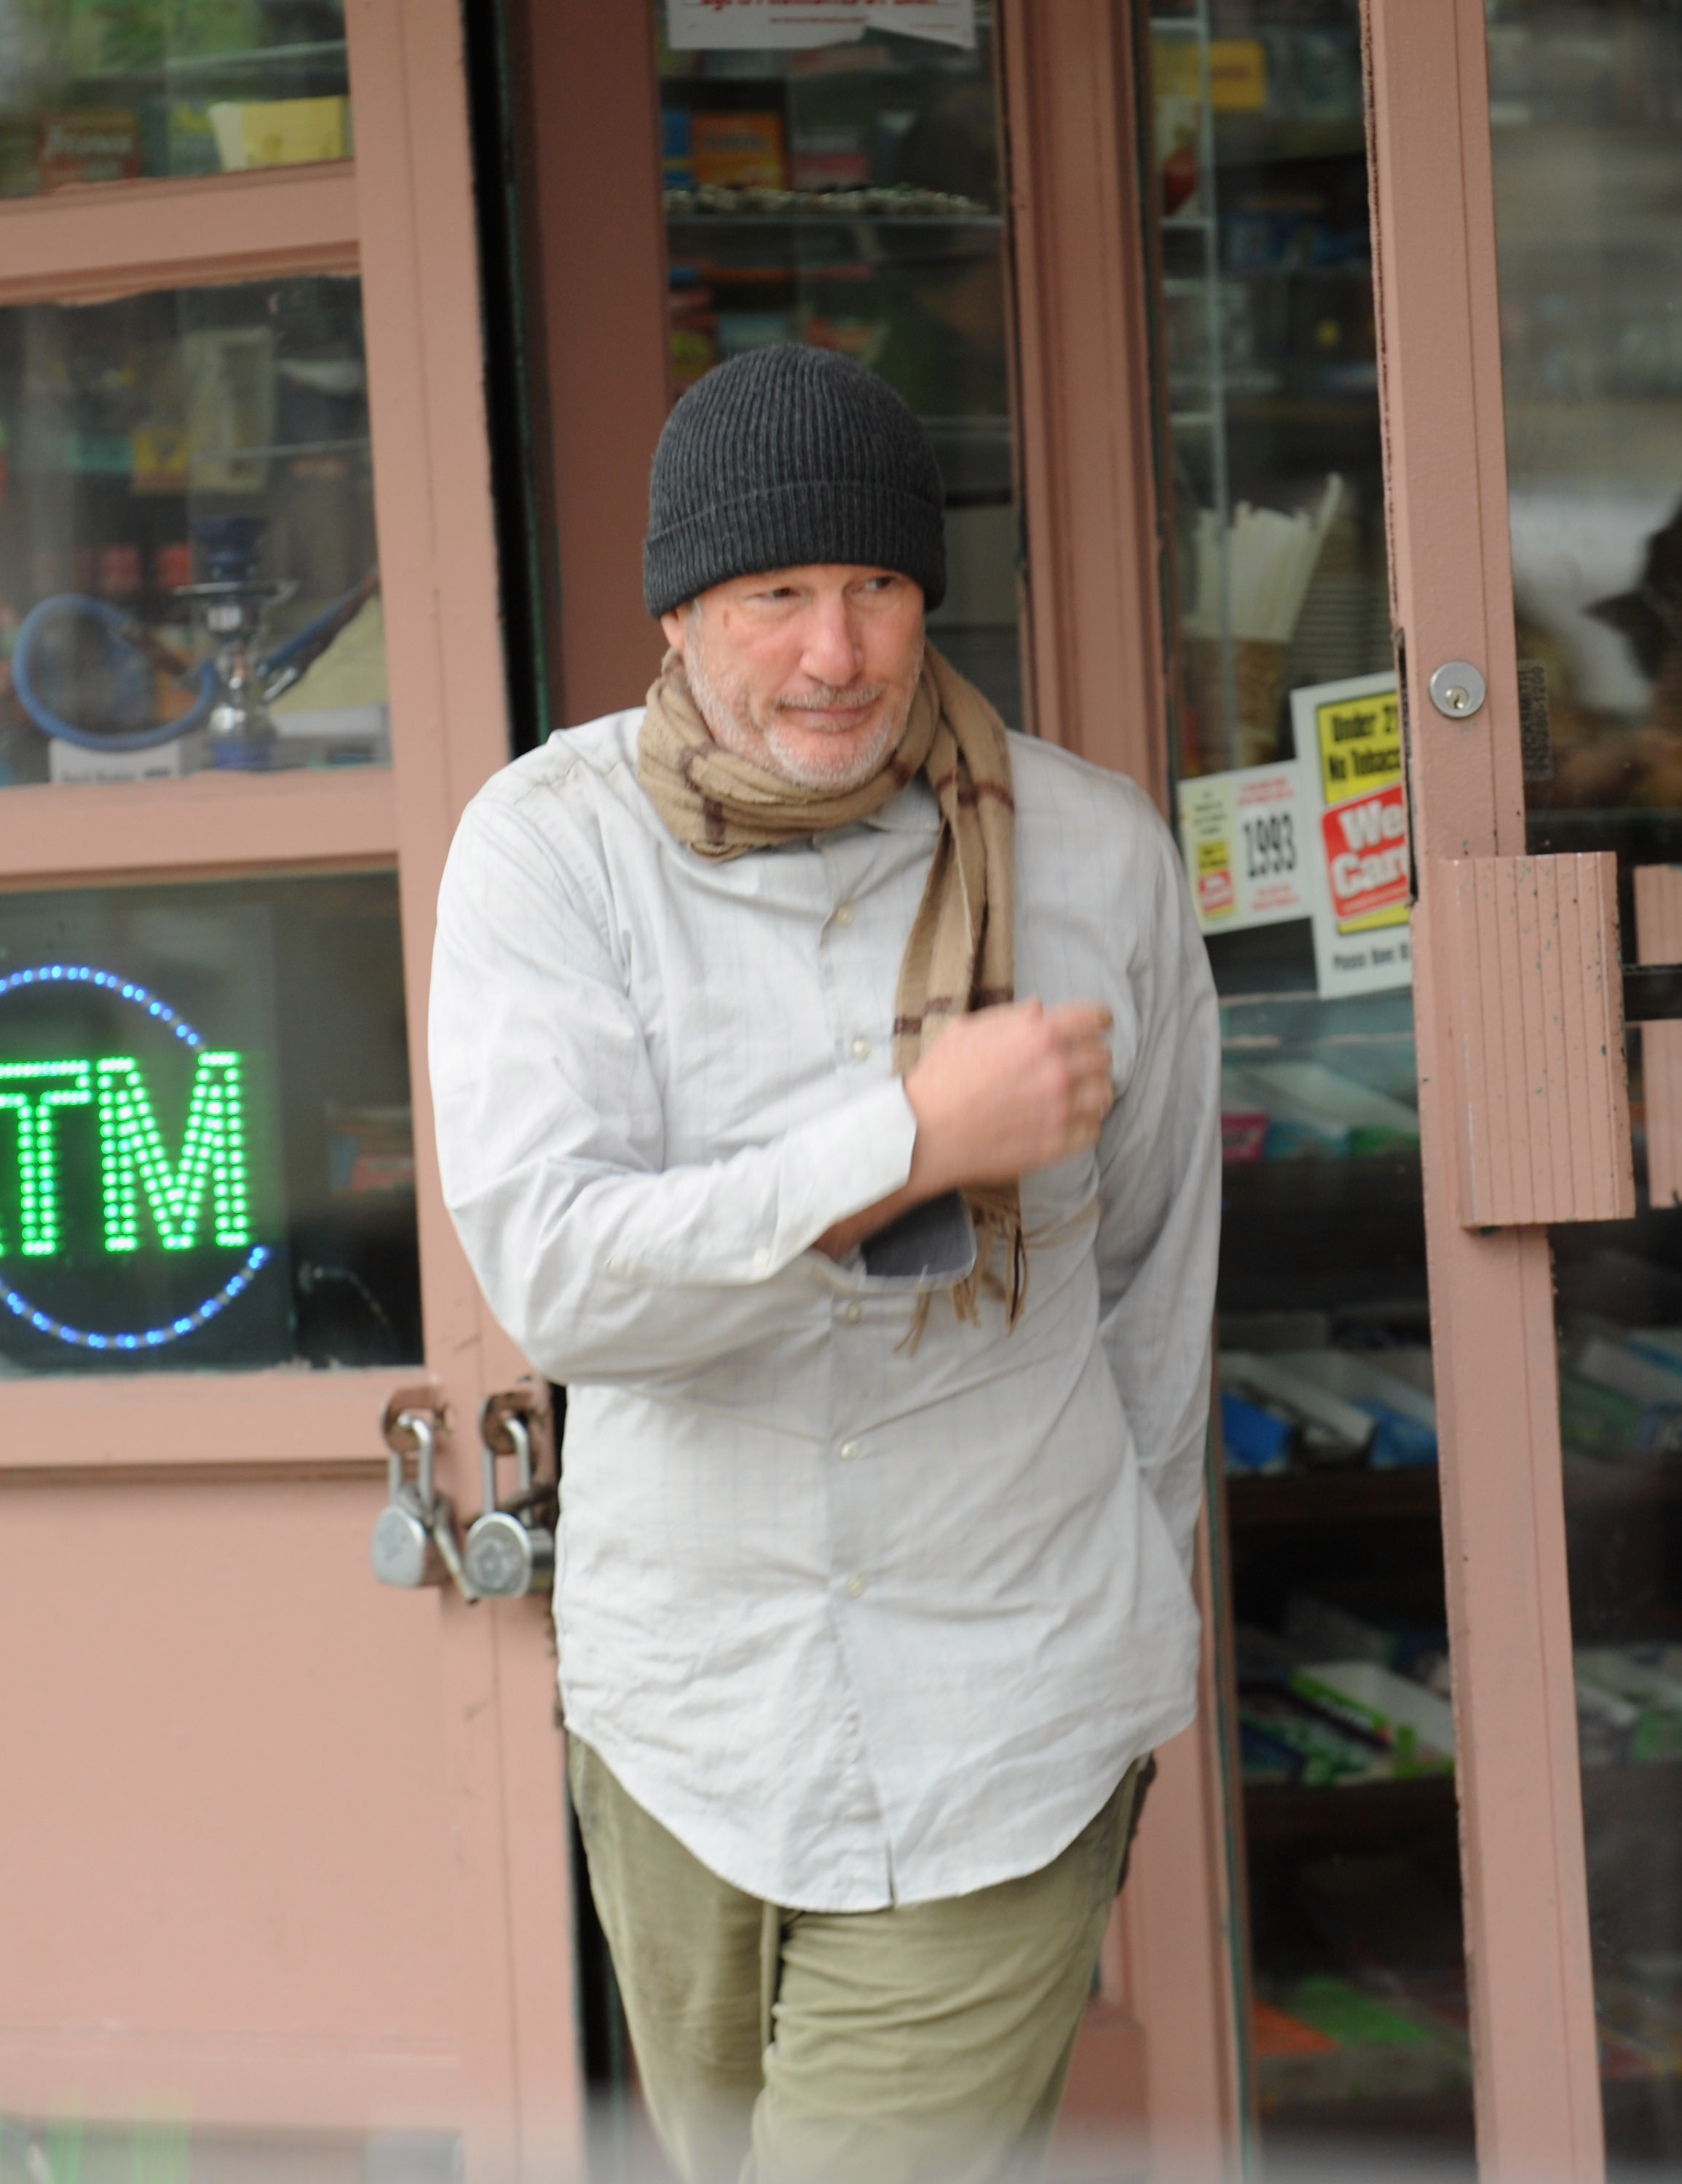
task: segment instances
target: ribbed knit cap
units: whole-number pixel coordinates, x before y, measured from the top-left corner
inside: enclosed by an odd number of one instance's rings
[[[918,582],[932,610],[946,590],[942,480],[931,443],[912,410],[881,377],[836,353],[794,343],[755,348],[708,372],[681,398],[665,425],[654,458],[643,560],[645,601],[656,617],[731,577],[814,563],[858,564],[893,570]]]

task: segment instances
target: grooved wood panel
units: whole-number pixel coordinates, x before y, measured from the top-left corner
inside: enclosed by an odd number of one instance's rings
[[[1640,1025],[1649,1195],[1655,1208],[1682,1202],[1682,1022],[1658,1022]],[[1682,867],[1673,866],[1638,866],[1633,872],[1636,934],[1636,961],[1643,964],[1682,964]]]
[[[1534,857],[1478,857],[1449,861],[1440,867],[1453,957],[1462,967],[1452,995],[1452,1050],[1462,1225],[1478,1228],[1630,1217],[1635,1208],[1618,944],[1616,858],[1610,852]]]

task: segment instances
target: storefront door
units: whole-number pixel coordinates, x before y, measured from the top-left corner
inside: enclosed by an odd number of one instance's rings
[[[1674,984],[1629,967],[1675,962],[1679,784],[1677,499],[1682,461],[1678,270],[1682,234],[1682,20],[1675,8],[1368,0],[1375,214],[1394,602],[1403,672],[1417,889],[1414,918],[1423,1151],[1480,2153],[1494,2173],[1590,2176],[1613,2160],[1674,2164],[1682,2137],[1675,2094],[1682,2021],[1677,1857],[1682,1685],[1679,1680],[1679,1273]]]
[[[454,0],[222,0],[185,9],[60,0],[0,16],[0,1632],[6,1761],[0,1815],[0,2173],[70,2184],[84,2174],[448,2177],[563,2171],[576,2131],[561,1769],[544,1604],[377,1585],[368,1539],[387,1490],[382,1416],[398,1396],[436,1424],[440,1483],[465,1518],[478,1508],[480,1407],[525,1369],[485,1313],[439,1196],[426,1094],[425,1024],[433,900],[448,842],[465,801],[507,755],[460,29]]]

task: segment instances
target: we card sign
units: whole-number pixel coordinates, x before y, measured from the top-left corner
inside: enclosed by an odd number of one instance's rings
[[[1312,920],[1318,993],[1328,999],[1411,984],[1411,864],[1395,686],[1393,677],[1378,676],[1303,688],[1291,694],[1296,759],[1183,780],[1176,791],[1181,844],[1200,928],[1207,935],[1303,919]]]
[[[1319,820],[1324,894],[1314,926],[1318,989],[1323,997],[1371,992],[1411,983],[1411,866],[1398,700],[1394,675],[1384,674],[1301,688],[1291,693],[1293,728],[1300,761],[1313,779],[1323,806]]]

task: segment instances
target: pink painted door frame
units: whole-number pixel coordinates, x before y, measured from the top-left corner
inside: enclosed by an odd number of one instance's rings
[[[1551,1270],[1547,1231],[1538,1225],[1475,1230],[1461,1226],[1451,1032],[1467,963],[1451,944],[1451,862],[1473,857],[1523,857],[1525,840],[1510,554],[1483,0],[1366,0],[1375,261],[1394,618],[1402,652],[1418,899],[1414,923],[1421,1126],[1454,1696],[1479,2163],[1491,2177],[1595,2179],[1603,2170],[1566,1559]],[[1434,667],[1451,660],[1473,662],[1485,675],[1488,702],[1463,722],[1438,713],[1426,689]]]
[[[464,63],[456,0],[347,0],[355,163],[93,189],[0,204],[0,304],[70,298],[316,271],[361,273],[393,725],[391,770],[8,790],[0,799],[0,886],[37,889],[272,873],[395,870],[401,883],[426,1355],[418,1370],[5,1382],[0,1388],[0,1522],[14,1543],[0,1619],[12,1774],[40,1787],[0,1813],[0,1861],[32,1880],[0,1910],[0,2074],[9,2112],[271,2133],[462,2132],[471,2175],[551,2176],[573,2168],[581,2146],[564,1791],[546,1607],[382,1591],[369,1572],[366,1537],[385,1492],[380,1416],[398,1384],[430,1378],[448,1421],[440,1474],[460,1509],[476,1507],[478,1406],[526,1367],[487,1315],[446,1216],[433,1153],[424,1044],[434,900],[451,833],[469,797],[507,755]]]

